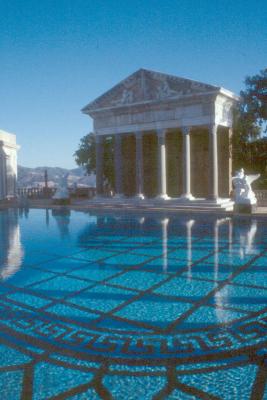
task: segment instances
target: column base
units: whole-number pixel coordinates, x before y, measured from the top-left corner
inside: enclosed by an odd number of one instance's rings
[[[188,200],[190,201],[195,199],[195,198],[192,194],[188,193],[190,194],[182,194],[180,197],[180,199],[184,200]]]
[[[134,196],[135,199],[140,200],[144,200],[145,198],[145,196],[141,193],[137,194]]]
[[[161,195],[157,195],[155,198],[155,200],[168,200],[171,198],[166,194],[159,194]]]
[[[226,199],[221,198],[218,196],[208,196],[207,200],[208,200],[215,203],[215,204],[219,204],[223,203]]]
[[[210,195],[206,198],[209,200],[217,201],[219,198],[219,196],[215,195]]]

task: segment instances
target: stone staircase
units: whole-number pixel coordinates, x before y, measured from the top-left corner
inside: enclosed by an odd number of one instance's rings
[[[229,199],[218,199],[217,201],[204,199],[187,200],[179,198],[172,198],[167,200],[157,199],[146,199],[142,200],[134,198],[106,198],[94,198],[90,200],[83,201],[80,205],[95,207],[110,209],[110,208],[121,209],[131,209],[160,210],[180,211],[189,212],[193,211],[198,212],[229,212],[233,211],[234,202]]]

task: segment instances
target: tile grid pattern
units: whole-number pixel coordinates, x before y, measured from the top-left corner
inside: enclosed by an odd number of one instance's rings
[[[221,240],[215,252],[210,234],[210,227],[203,224],[200,231],[192,240],[193,258],[190,262],[191,276],[188,276],[188,260],[184,251],[187,242],[178,237],[178,246],[171,234],[167,254],[161,254],[162,242],[157,236],[157,227],[146,228],[143,236],[138,232],[116,232],[122,236],[116,241],[114,229],[109,228],[105,235],[103,229],[83,242],[84,249],[66,257],[59,257],[49,261],[27,266],[12,279],[1,285],[0,307],[5,311],[1,319],[9,318],[23,312],[31,321],[38,313],[48,321],[55,321],[83,328],[88,326],[92,329],[119,332],[123,329],[131,334],[152,335],[166,335],[181,331],[187,332],[214,329],[214,320],[207,321],[203,320],[204,311],[221,312],[221,329],[240,320],[260,316],[266,312],[266,281],[242,282],[242,274],[248,273],[255,275],[265,268],[267,259],[266,241],[259,242],[260,251],[246,258],[236,257],[231,264],[224,253],[229,247],[228,239]],[[65,390],[61,388],[61,393],[54,394],[43,388],[45,398],[82,398],[82,393],[89,393],[92,398],[116,398],[116,384],[123,378],[130,384],[147,387],[145,398],[179,398],[179,393],[190,398],[205,398],[205,391],[194,385],[194,376],[205,382],[205,377],[216,375],[215,371],[239,370],[239,380],[242,371],[250,372],[253,378],[250,389],[257,396],[263,396],[266,376],[265,353],[253,346],[253,356],[247,351],[239,361],[237,354],[226,366],[221,359],[218,366],[211,357],[207,362],[209,366],[190,369],[187,374],[177,370],[176,362],[162,362],[162,369],[148,370],[149,360],[138,361],[140,370],[133,371],[134,365],[113,362],[114,358],[95,362],[93,366],[86,365],[87,359],[77,366],[77,358],[72,350],[68,359],[63,361],[51,354],[48,347],[41,354],[37,354],[33,338],[33,349],[28,350],[19,343],[8,340],[3,328],[1,336],[1,345],[26,356],[29,360],[17,366],[5,367],[4,372],[24,371],[22,383],[22,399],[36,398],[36,390],[39,394],[43,370],[51,368],[51,376],[68,371],[73,378],[78,371],[85,372],[84,376],[80,374],[81,383]],[[239,288],[250,290],[242,301],[234,301]],[[167,257],[168,271],[162,271],[163,257]],[[214,259],[219,269],[218,275],[214,274]],[[239,241],[234,239],[231,245],[238,248]],[[209,398],[222,398],[209,392]],[[202,319],[196,313],[202,308]],[[156,381],[159,390],[153,393]],[[194,271],[203,273],[199,276],[194,276]],[[154,321],[155,307],[158,313]],[[207,239],[206,248],[201,247]]]

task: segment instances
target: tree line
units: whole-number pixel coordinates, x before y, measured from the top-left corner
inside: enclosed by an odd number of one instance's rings
[[[244,84],[245,88],[240,93],[240,100],[234,110],[233,132],[232,143],[233,171],[243,167],[247,173],[261,173],[261,178],[254,183],[257,188],[267,189],[267,67],[255,75],[246,77]],[[93,133],[90,133],[81,138],[78,148],[74,154],[75,160],[78,165],[84,167],[88,174],[95,173],[96,167],[96,152],[95,137]],[[109,138],[105,141],[104,150],[104,156],[105,160],[103,172],[107,183],[111,188],[114,188],[114,145],[113,138]]]

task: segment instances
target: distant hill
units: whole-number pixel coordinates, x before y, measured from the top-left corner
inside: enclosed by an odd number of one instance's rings
[[[68,174],[68,185],[71,186],[76,185],[79,187],[95,187],[95,175],[90,175],[88,176],[83,168],[67,169],[56,167],[43,167],[29,168],[21,166],[18,166],[18,187],[21,188],[40,187],[44,186],[44,178],[45,170],[47,170],[48,178],[48,186],[51,187],[58,186],[62,177]]]

